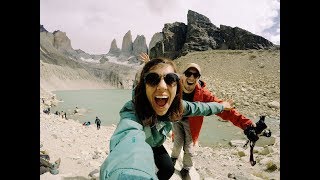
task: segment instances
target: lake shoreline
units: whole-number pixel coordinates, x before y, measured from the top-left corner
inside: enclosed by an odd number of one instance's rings
[[[116,126],[101,126],[101,130],[97,130],[95,124],[88,126],[84,126],[80,123],[71,119],[66,120],[52,113],[49,115],[42,112],[45,108],[59,102],[53,93],[47,93],[50,95],[44,98],[44,103],[42,103],[42,99],[40,98],[41,103],[40,108],[40,144],[43,145],[41,149],[47,151],[52,162],[61,157],[61,164],[59,168],[59,174],[55,175],[48,173],[39,176],[42,180],[70,178],[79,178],[90,179],[89,174],[100,170],[101,165],[109,153],[109,140]],[[276,179],[280,179],[280,171],[277,169],[272,172],[265,171],[270,161],[280,169],[280,136],[276,136],[276,144],[271,147],[272,151],[267,155],[254,154],[259,163],[252,168],[249,162],[249,148],[241,150],[241,147],[218,147],[212,148],[199,146],[195,147],[196,156],[194,158],[194,167],[197,173],[203,178],[226,179],[231,173],[236,177],[250,177]],[[168,138],[164,144],[169,153],[174,143]],[[177,171],[171,179],[179,179]],[[181,156],[177,164],[177,168],[181,167]],[[245,155],[241,157],[237,154],[242,151]],[[100,173],[93,173],[96,178]]]

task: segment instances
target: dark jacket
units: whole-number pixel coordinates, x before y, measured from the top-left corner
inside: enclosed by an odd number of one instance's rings
[[[101,120],[98,118],[96,118],[95,123],[96,124],[101,124]]]

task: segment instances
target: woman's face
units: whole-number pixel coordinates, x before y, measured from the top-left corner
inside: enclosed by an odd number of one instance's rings
[[[163,65],[158,65],[150,69],[149,73],[157,73],[161,78],[159,83],[155,85],[151,85],[147,83],[146,84],[146,94],[149,101],[157,115],[161,116],[166,114],[174,99],[177,91],[177,83],[166,84],[166,83],[163,77],[169,73],[174,73],[174,70],[172,66],[165,64],[161,64]]]

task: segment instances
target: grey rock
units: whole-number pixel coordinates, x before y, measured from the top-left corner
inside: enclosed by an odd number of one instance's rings
[[[132,54],[137,58],[139,58],[139,55],[143,52],[148,54],[148,48],[146,44],[146,40],[144,36],[145,35],[137,35],[137,36],[133,43],[133,50]],[[140,62],[138,61],[136,62],[134,63],[136,63]]]
[[[120,55],[121,51],[117,46],[116,39],[113,39],[112,43],[111,41],[111,45],[108,53],[106,54],[112,56],[116,56],[116,57]]]
[[[156,44],[158,42],[163,41],[164,38],[162,32],[158,32],[154,34],[151,39],[149,45],[149,49],[153,48]]]
[[[123,38],[122,44],[121,53],[122,54],[126,56],[130,56],[132,54],[133,48],[132,37],[130,29],[125,35]]]

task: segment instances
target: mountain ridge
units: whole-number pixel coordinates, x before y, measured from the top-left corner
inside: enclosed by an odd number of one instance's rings
[[[247,31],[237,27],[233,28],[227,26],[221,25],[220,28],[211,23],[210,19],[194,11],[188,10],[188,25],[178,22],[165,24],[161,32],[156,32],[150,42],[151,50],[149,50],[143,35],[138,35],[133,43],[130,29],[124,36],[121,50],[117,45],[115,39],[111,42],[111,46],[107,54],[89,54],[80,49],[73,50],[72,46],[72,42],[68,37],[66,33],[58,30],[51,33],[46,30],[44,26],[40,24],[40,59],[42,63],[41,68],[45,65],[52,64],[63,67],[66,67],[65,71],[79,71],[77,77],[90,81],[102,83],[100,87],[108,86],[112,88],[131,89],[134,79],[134,75],[142,66],[139,57],[139,52],[149,53],[151,58],[161,56],[176,60],[183,57],[192,52],[205,52],[217,48],[217,50],[241,48],[252,47],[263,50],[280,50],[275,45],[261,37],[253,34]],[[55,77],[57,81],[61,76],[61,81],[69,79],[58,74],[41,75],[41,84],[46,82],[54,83],[51,77]],[[57,73],[64,74],[57,70],[55,71],[44,71],[50,73]],[[56,85],[52,85],[53,89],[59,90],[60,88]],[[260,44],[260,40],[267,43],[265,44]],[[72,89],[73,86],[69,88],[65,87],[61,89]],[[82,73],[87,70],[86,76]],[[235,36],[237,33],[239,37]]]

